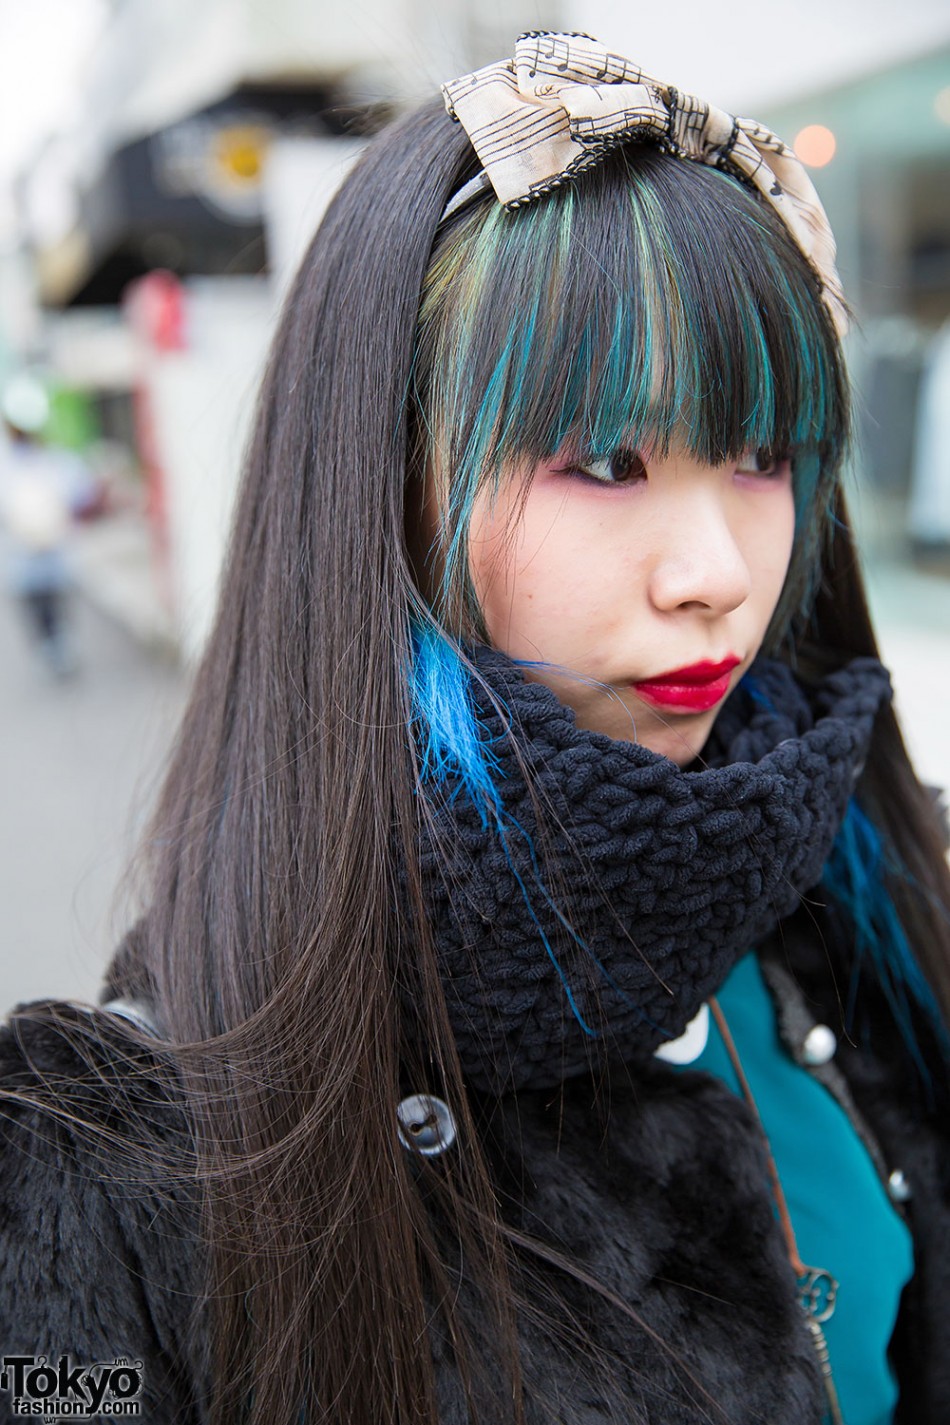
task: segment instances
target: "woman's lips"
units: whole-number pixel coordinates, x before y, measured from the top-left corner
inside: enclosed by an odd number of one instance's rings
[[[728,692],[731,673],[742,660],[737,656],[731,655],[717,663],[703,662],[674,670],[634,684],[637,695],[646,701],[666,708],[679,708],[689,712],[707,711],[716,705]]]

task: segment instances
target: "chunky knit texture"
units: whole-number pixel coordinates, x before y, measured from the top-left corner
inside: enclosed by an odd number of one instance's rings
[[[503,1219],[529,1245],[514,1254],[514,1282],[526,1297],[518,1321],[527,1425],[821,1425],[825,1402],[814,1350],[805,1330],[771,1197],[760,1135],[746,1104],[710,1076],[639,1056],[651,1037],[632,1019],[609,1043],[632,1056],[596,1085],[575,1072],[555,1090],[471,1096]],[[191,1165],[193,1128],[162,1063],[128,1042],[121,1019],[58,1006],[59,1024],[46,1023],[41,1005],[0,1032],[0,1221],[4,1226],[0,1297],[0,1338],[7,1353],[71,1353],[76,1361],[140,1358],[147,1374],[142,1417],[156,1425],[202,1425],[207,1419],[207,1312],[191,1317],[206,1263]],[[638,860],[658,880],[666,847],[673,878],[682,823],[666,827],[664,808],[692,807],[696,786],[724,785],[723,880],[753,822],[762,878],[784,889],[790,865],[803,884],[822,867],[817,835],[829,836],[860,764],[874,710],[887,695],[886,679],[875,663],[852,664],[809,700],[782,668],[756,670],[759,698],[735,696],[720,715],[708,773],[681,772],[643,750],[577,731],[568,715],[541,686],[525,684],[514,666],[494,655],[480,661],[499,700],[525,711],[513,744],[504,740],[501,718],[486,717],[503,768],[506,805],[531,830],[531,806],[514,747],[539,775],[566,762],[586,767],[590,795],[569,796],[573,782],[552,778],[569,834],[585,836],[621,889],[632,884],[616,848],[640,835]],[[893,1353],[901,1390],[900,1421],[941,1425],[950,1419],[949,1147],[946,1122],[925,1123],[911,1111],[889,1066],[839,1034],[839,1068],[882,1149],[887,1169],[901,1167],[914,1189],[908,1208],[917,1267],[902,1299]],[[562,1007],[563,993],[503,857],[495,886],[475,810],[457,804],[439,824],[469,855],[485,905],[497,904],[498,922],[473,920],[486,967]],[[780,926],[783,963],[803,982],[811,1011],[840,1032],[838,947],[815,933],[814,916],[801,914]],[[550,1011],[547,1020],[525,1014],[503,1047],[532,1043],[536,1054],[517,1060],[522,1076],[545,1079],[587,1039],[572,1016]],[[456,1026],[486,1021],[491,1007],[465,1004],[460,929],[473,913],[456,897],[452,940],[445,932],[452,900],[433,874],[432,905]],[[470,1425],[468,1398],[444,1325],[435,1310],[430,1327],[441,1425]],[[610,972],[619,983],[631,948],[597,900],[591,922],[613,954]],[[692,972],[687,931],[680,925],[678,946],[662,962],[677,993],[684,996]],[[486,1422],[505,1417],[492,1407],[491,1330],[471,1298],[471,1329],[486,1344]],[[469,1029],[459,1039],[467,1068],[491,1078],[491,1059]],[[714,953],[729,961],[743,952],[750,911],[735,909],[737,949],[726,934]],[[706,827],[695,837],[697,865],[714,866],[717,832]],[[652,902],[641,910],[636,934],[661,944]],[[788,786],[794,847],[773,829]],[[645,833],[614,826],[638,799]],[[625,779],[652,771],[658,780],[631,799]],[[576,916],[583,892],[567,879],[568,908]],[[673,879],[657,893],[679,915]],[[574,1275],[548,1263],[545,1252],[566,1255]],[[626,993],[654,979],[629,971]],[[739,870],[735,885],[755,884],[754,869]],[[773,780],[757,800],[750,790],[763,775]],[[565,842],[562,869],[572,872],[576,857]],[[178,1168],[171,1178],[159,1168],[165,1153]],[[686,795],[652,789],[684,782]],[[460,1299],[472,1290],[462,1263]],[[589,957],[576,947],[575,975]],[[619,1019],[626,1001],[606,1005]]]
[[[890,695],[889,675],[875,659],[855,659],[807,695],[786,665],[761,659],[724,708],[701,770],[685,770],[641,746],[577,728],[573,712],[499,651],[479,646],[473,657],[483,685],[476,692],[477,713],[499,768],[503,837],[452,779],[431,794],[437,817],[421,848],[424,879],[455,1037],[471,1084],[490,1091],[550,1087],[609,1058],[644,1059],[665,1039],[678,1036],[744,952],[768,933],[817,883],[867,752],[875,715]]]

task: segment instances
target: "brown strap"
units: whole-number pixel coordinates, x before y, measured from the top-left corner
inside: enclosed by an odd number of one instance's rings
[[[753,1094],[745,1074],[732,1036],[722,1010],[716,998],[711,996],[709,1004],[744,1096],[757,1121],[765,1149],[776,1205],[786,1242],[790,1263],[798,1278],[807,1274],[808,1270],[800,1257],[794,1232],[771,1147]]]
[[[821,1316],[806,1308],[806,1320],[818,1357],[828,1401],[832,1425],[845,1425],[833,1378],[826,1338],[820,1323],[831,1314],[838,1287],[831,1275],[823,1270],[816,1272],[806,1266],[801,1259],[777,1168],[766,1131],[722,1009],[714,996],[708,1002],[745,1098],[757,1122],[765,1148],[775,1201],[786,1242],[789,1260],[801,1287],[803,1278],[820,1277],[833,1283],[828,1310]]]

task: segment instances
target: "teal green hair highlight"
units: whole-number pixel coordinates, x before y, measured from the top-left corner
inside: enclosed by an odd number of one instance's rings
[[[561,191],[512,214],[493,201],[469,211],[441,241],[427,271],[419,317],[415,381],[425,466],[436,485],[441,514],[435,613],[450,629],[476,635],[484,632],[468,576],[468,530],[475,497],[566,447],[594,458],[647,444],[665,453],[677,442],[705,463],[718,463],[751,448],[792,455],[798,531],[786,592],[773,624],[776,642],[808,605],[814,590],[849,420],[839,350],[818,294],[815,277],[778,220],[734,180],[711,170],[648,152],[625,152]]]
[[[774,648],[810,607],[831,525],[835,484],[847,439],[848,411],[840,349],[821,302],[817,280],[780,221],[760,200],[722,173],[648,150],[626,149],[546,199],[510,214],[491,199],[457,215],[440,235],[424,281],[412,372],[420,474],[433,488],[440,518],[430,554],[432,623],[415,622],[410,691],[422,789],[451,786],[472,798],[508,856],[511,837],[525,834],[504,809],[490,737],[478,720],[462,645],[487,636],[468,573],[468,533],[476,496],[509,478],[528,479],[534,465],[562,450],[594,458],[645,445],[663,454],[680,444],[696,459],[715,465],[753,448],[792,458],[797,530],[791,566],[769,639]],[[541,937],[581,1028],[591,1035],[551,946]],[[552,904],[538,874],[522,891],[530,913],[535,896]]]

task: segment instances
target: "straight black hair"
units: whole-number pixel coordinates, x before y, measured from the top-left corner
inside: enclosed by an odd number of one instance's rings
[[[551,1276],[609,1295],[501,1215],[451,1032],[418,869],[420,762],[411,726],[412,626],[439,621],[419,586],[405,538],[434,439],[450,477],[467,428],[447,365],[454,289],[432,265],[473,252],[498,217],[486,203],[438,229],[445,202],[476,166],[465,133],[435,104],[401,120],[373,143],[330,207],[290,293],[262,388],[222,581],[218,612],[138,863],[145,911],[114,959],[107,991],[149,1001],[165,1038],[167,1063],[193,1128],[193,1156],[168,1167],[199,1187],[207,1271],[198,1320],[210,1331],[209,1418],[217,1425],[296,1425],[303,1419],[354,1425],[439,1425],[430,1333],[436,1328],[463,1375],[473,1421],[525,1421],[517,1314],[539,1311],[529,1283],[545,1278],[552,1327],[583,1352],[584,1330],[554,1298]],[[821,359],[830,414],[812,443],[821,455],[810,497],[820,515],[778,645],[809,674],[875,647],[847,525],[833,495],[848,421],[841,360],[810,269],[757,200],[723,176],[644,149],[577,180],[574,239],[564,252],[577,302],[610,313],[615,274],[580,238],[635,189],[654,206],[707,315],[693,339],[700,353],[748,340],[751,299],[769,349],[781,438],[794,438],[809,361]],[[949,888],[931,809],[911,770],[892,715],[880,721],[860,793],[907,874],[892,889],[907,935],[947,1015]],[[394,1107],[408,1089],[438,1093],[456,1108],[460,1151],[426,1161],[399,1145]],[[493,313],[519,297],[484,282],[471,340],[482,370],[492,372]],[[814,313],[808,360],[795,359],[784,318],[790,285]],[[733,405],[701,412],[709,451],[735,447]],[[698,1419],[720,1420],[723,1412],[683,1367]],[[522,446],[546,449],[553,423],[537,421]],[[563,244],[564,228],[539,209],[535,227]],[[705,248],[689,248],[700,193]]]

